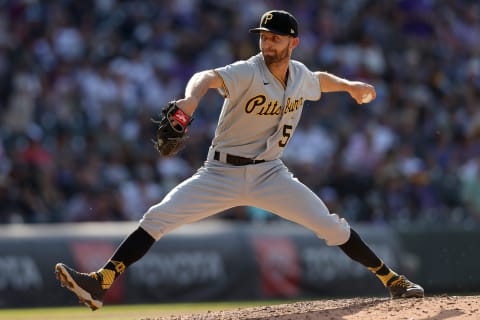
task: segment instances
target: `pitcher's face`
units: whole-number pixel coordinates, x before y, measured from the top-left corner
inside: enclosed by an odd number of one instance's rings
[[[259,46],[264,58],[265,62],[268,66],[275,63],[288,63],[293,49],[296,45],[296,41],[293,37],[280,35],[270,32],[262,31],[260,34]]]

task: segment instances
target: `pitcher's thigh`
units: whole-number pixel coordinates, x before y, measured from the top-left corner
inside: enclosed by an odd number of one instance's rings
[[[210,216],[237,205],[235,198],[238,194],[233,186],[225,186],[224,179],[218,180],[215,175],[205,174],[197,174],[183,182],[169,192],[161,202],[151,207],[144,215],[139,224],[156,239],[160,239],[163,235],[182,225],[196,221]]]
[[[339,245],[345,243],[348,239],[350,235],[350,227],[346,220],[340,217],[336,214],[331,214],[322,200],[310,189],[298,180],[287,175],[279,175],[269,187],[262,190],[257,194],[256,201],[258,206],[284,218],[302,225],[316,233],[320,238],[325,239],[328,245]]]

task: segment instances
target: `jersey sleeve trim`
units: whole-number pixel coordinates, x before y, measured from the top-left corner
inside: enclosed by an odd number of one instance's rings
[[[219,93],[225,98],[229,97],[230,95],[227,87],[223,78],[220,73],[216,70],[213,70],[220,78],[222,82],[222,87],[220,88],[218,88]]]

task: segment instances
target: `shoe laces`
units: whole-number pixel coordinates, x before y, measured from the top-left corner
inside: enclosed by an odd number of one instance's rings
[[[393,280],[390,286],[393,287],[399,287],[408,288],[412,286],[412,283],[406,279],[402,275],[398,276],[398,279]]]

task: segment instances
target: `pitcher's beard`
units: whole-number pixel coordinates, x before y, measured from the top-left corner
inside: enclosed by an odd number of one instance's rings
[[[266,55],[266,54],[262,52],[264,59],[265,62],[267,66],[270,66],[277,63],[287,62],[289,57],[288,48],[285,49],[277,53],[271,54]]]

